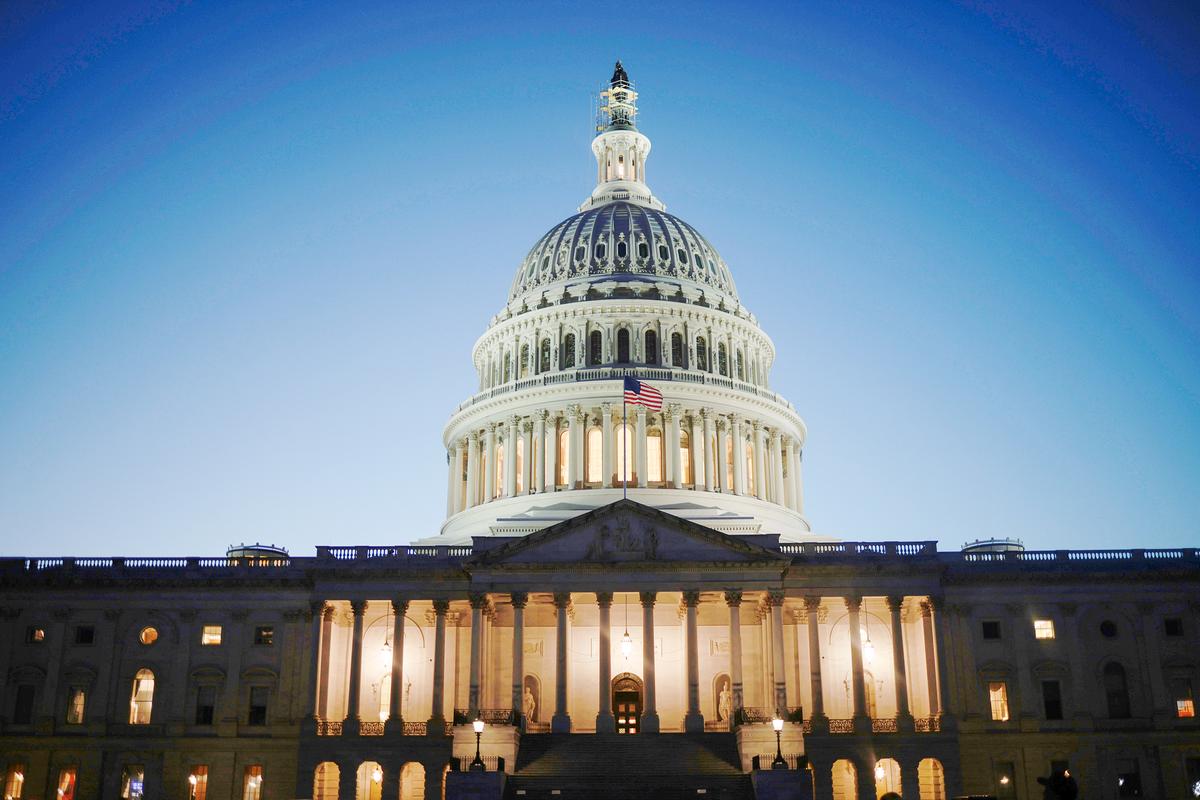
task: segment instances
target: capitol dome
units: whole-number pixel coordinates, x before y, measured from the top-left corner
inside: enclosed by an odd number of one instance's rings
[[[627,201],[616,200],[601,206],[590,208],[565,219],[544,235],[530,251],[517,270],[510,293],[510,302],[535,292],[546,296],[556,289],[561,293],[570,281],[618,279],[636,290],[661,281],[697,287],[703,291],[709,306],[736,300],[736,290],[729,270],[714,247],[688,223],[664,211]]]
[[[793,405],[770,389],[768,376],[776,355],[773,343],[739,299],[729,268],[715,248],[693,227],[667,211],[645,181],[651,141],[636,128],[637,94],[619,62],[603,101],[591,149],[596,161],[596,185],[574,214],[549,229],[521,261],[505,302],[471,351],[479,388],[452,413],[444,431],[448,470],[446,523],[430,543],[459,544],[477,537],[525,535],[625,497],[725,533],[743,535],[772,534],[786,540],[813,539],[803,512],[802,449],[808,431]],[[630,378],[661,393],[661,403],[623,405],[624,389]]]

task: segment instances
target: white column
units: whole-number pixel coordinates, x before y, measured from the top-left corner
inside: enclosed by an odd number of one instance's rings
[[[558,414],[549,415],[547,428],[550,435],[550,443],[546,454],[548,467],[547,471],[550,477],[549,482],[546,486],[546,491],[551,492],[557,491],[557,484],[559,467],[558,462],[559,440],[559,423],[560,418]]]
[[[637,486],[644,489],[647,484],[647,471],[648,467],[647,460],[647,420],[646,409],[642,406],[638,406],[636,414],[636,429],[635,433],[636,449],[636,470]]]
[[[793,448],[792,439],[785,437],[782,441],[782,450],[781,459],[787,470],[786,477],[781,476],[781,481],[783,485],[783,504],[788,508],[794,510],[794,478],[795,472],[793,458]]]
[[[771,473],[772,501],[777,504],[784,505],[782,446],[782,437],[778,430],[772,430],[770,442],[771,452]]]
[[[553,716],[551,729],[553,733],[569,733],[571,729],[571,722],[568,710],[568,663],[569,655],[567,646],[568,626],[568,607],[570,603],[570,592],[556,592],[553,599],[557,618],[556,659],[555,712]]]
[[[496,423],[489,423],[485,435],[486,460],[483,465],[484,469],[484,495],[481,502],[487,503],[494,499],[495,493],[496,458]]]
[[[533,493],[540,493],[545,491],[546,422],[549,413],[544,409],[536,412],[534,419],[532,475],[531,488]]]
[[[745,495],[745,444],[743,438],[742,421],[739,415],[732,415],[732,443],[733,473],[734,483],[733,490],[736,495]],[[723,447],[720,452],[725,452]]]
[[[706,463],[707,442],[703,435],[703,431],[699,414],[692,412],[691,417],[690,444],[693,475],[692,476],[692,486],[696,489],[705,485],[707,476]]]
[[[844,600],[848,613],[851,665],[853,712],[856,727],[860,725],[859,720],[865,718],[867,712],[860,623],[860,613],[862,601],[861,595],[846,596]]]
[[[825,715],[823,703],[823,688],[821,666],[822,659],[820,651],[820,609],[822,597],[818,596],[809,596],[804,599],[808,620],[808,653],[810,669],[810,681],[812,704],[811,718],[815,720],[823,719]]]
[[[712,412],[708,409],[701,409],[700,414],[702,421],[704,444],[703,448],[705,465],[704,472],[704,487],[706,491],[712,492],[716,483],[715,478],[717,460],[715,450],[718,445],[715,436],[715,427]]]
[[[614,434],[612,408],[612,404],[606,402],[601,405],[602,425],[602,486],[610,489],[613,485],[613,466]]]
[[[453,485],[453,498],[454,514],[464,510],[464,490],[463,459],[467,444],[466,439],[461,439],[455,442],[454,450]]]
[[[479,488],[479,435],[477,431],[472,431],[468,438],[468,451],[467,480],[463,508],[468,509],[478,504]]]
[[[658,733],[661,729],[656,707],[655,655],[654,606],[657,592],[642,591],[639,596],[643,607],[643,676],[645,697],[641,728],[641,733]]]
[[[452,445],[447,451],[446,459],[447,463],[446,517],[452,516],[455,512],[455,475],[456,469],[455,456],[456,448]]]
[[[611,608],[613,596],[612,592],[596,592],[599,613],[598,702],[598,712],[596,720],[596,733],[613,733],[616,729],[611,707],[611,683],[612,679],[611,656]]]
[[[524,681],[524,646],[523,642],[524,626],[523,617],[528,598],[527,594],[523,592],[515,592],[510,595],[514,615],[512,649],[511,709],[516,714],[523,715],[524,711],[523,695]]]
[[[666,406],[661,411],[663,447],[663,471],[664,485],[668,486],[672,485],[674,477],[674,463],[677,457],[677,450],[672,433],[675,429],[672,411],[672,406]]]
[[[444,723],[444,683],[445,661],[445,639],[446,617],[449,607],[449,600],[434,600],[433,605],[435,613],[435,633],[432,687],[432,707],[429,722],[431,733],[439,729]]]
[[[783,608],[784,596],[783,592],[772,591],[768,593],[768,598],[771,620],[772,654],[773,664],[774,700],[777,712],[782,716],[786,715],[788,706],[786,691],[785,650],[783,632]]]
[[[388,732],[397,732],[402,731],[403,670],[405,618],[409,604],[406,599],[398,598],[391,601],[393,612],[392,651],[392,663],[390,673],[389,715],[386,725]]]
[[[517,442],[519,433],[520,417],[512,416],[508,423],[508,431],[505,437],[504,450],[504,497],[511,497],[515,495]]]
[[[730,662],[732,705],[734,712],[744,707],[740,611],[740,606],[742,599],[742,592],[738,590],[725,591],[725,597],[729,610]]]
[[[366,600],[352,600],[351,605],[353,616],[351,655],[349,675],[349,694],[347,708],[347,715],[343,729],[348,735],[357,735],[359,724],[359,712],[361,688],[362,662],[362,647],[364,615],[366,606]]]
[[[717,417],[715,421],[716,435],[715,457],[717,466],[716,475],[716,483],[718,490],[724,493],[732,492],[732,488],[729,484],[729,471],[728,456],[726,445],[726,432],[727,422],[724,417]]]
[[[480,707],[481,665],[482,631],[482,613],[487,601],[486,594],[479,593],[470,595],[471,619],[470,642],[469,681],[468,708],[469,714],[473,718],[478,714]]]
[[[754,459],[754,495],[760,499],[765,499],[767,494],[766,489],[768,481],[765,468],[765,452],[766,438],[760,422],[756,420],[752,424],[752,448]]]
[[[523,439],[523,459],[521,467],[521,484],[523,493],[528,494],[533,493],[534,457],[533,452],[533,422],[524,419],[521,426]]]
[[[704,719],[700,711],[699,696],[698,634],[697,617],[700,595],[699,591],[684,591],[683,596],[686,621],[686,666],[687,688],[687,709],[684,721],[685,733],[704,733]]]
[[[911,715],[908,695],[907,676],[901,612],[904,599],[903,595],[886,597],[887,606],[890,613],[890,622],[893,647],[893,660],[894,678],[897,712],[897,718],[911,724]]]
[[[671,432],[669,438],[671,442],[670,447],[671,458],[668,462],[670,466],[670,483],[673,488],[682,488],[682,467],[680,455],[680,438],[681,406],[677,404],[670,404],[670,413],[666,420]]]
[[[568,431],[567,476],[567,490],[574,489],[579,481],[578,465],[581,460],[581,448],[578,441],[582,438],[579,434],[582,426],[582,413],[578,405],[573,405],[568,408],[567,417]]]

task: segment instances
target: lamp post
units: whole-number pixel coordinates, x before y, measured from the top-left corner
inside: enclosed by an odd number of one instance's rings
[[[771,764],[771,769],[788,769],[787,761],[783,758],[781,750],[781,733],[783,728],[784,722],[782,718],[777,715],[772,719],[772,726],[776,735],[777,745],[777,752]]]
[[[485,771],[486,767],[481,757],[480,748],[481,735],[484,729],[485,725],[482,719],[477,717],[473,723],[473,727],[476,738],[476,751],[475,756],[469,766],[471,771]]]

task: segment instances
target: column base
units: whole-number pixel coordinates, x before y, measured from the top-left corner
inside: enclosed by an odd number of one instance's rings
[[[445,717],[431,717],[427,722],[426,735],[436,737],[445,737]]]
[[[553,715],[551,723],[551,733],[571,733],[571,720],[568,714],[561,714],[557,713]]]
[[[817,713],[812,716],[810,721],[812,733],[817,734],[829,734],[829,718],[823,713]]]
[[[316,717],[311,715],[302,718],[300,732],[302,736],[316,736],[318,727],[318,721]]]
[[[684,731],[687,733],[704,733],[704,719],[702,713],[696,712],[686,714],[684,720]]]
[[[356,718],[352,718],[348,717],[343,721],[342,736],[349,737],[357,737],[360,732],[360,720]]]
[[[649,712],[643,714],[641,718],[640,733],[654,733],[656,734],[660,732],[660,721],[656,712]]]
[[[384,736],[401,736],[403,733],[404,720],[398,716],[391,716],[384,722]]]
[[[915,720],[911,714],[899,714],[896,716],[897,728],[898,732],[903,733],[911,733],[915,732]]]
[[[872,731],[872,721],[871,717],[864,715],[854,716],[852,721],[854,732],[860,734],[870,734]]]
[[[601,712],[597,715],[596,722],[596,733],[601,734],[616,733],[616,725],[614,716],[610,713]]]

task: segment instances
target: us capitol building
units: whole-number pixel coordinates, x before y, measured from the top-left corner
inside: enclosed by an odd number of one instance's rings
[[[730,269],[712,244],[653,195],[646,180],[651,141],[636,127],[637,93],[619,62],[605,93],[595,139],[596,187],[575,213],[542,235],[517,268],[507,300],[472,350],[479,390],[454,410],[443,432],[448,464],[446,520],[439,533],[412,545],[326,546],[303,558],[256,544],[215,557],[0,558],[0,773],[6,798],[235,800],[645,797],[873,800],[888,792],[922,800],[977,794],[1005,798],[1041,798],[1036,777],[1067,768],[1089,798],[1200,796],[1200,731],[1193,702],[1200,679],[1200,561],[1196,548],[1034,552],[1006,539],[940,551],[934,541],[839,542],[811,534],[804,507],[804,420],[768,383],[776,350],[738,294]],[[661,390],[661,408],[621,404],[626,376]]]

